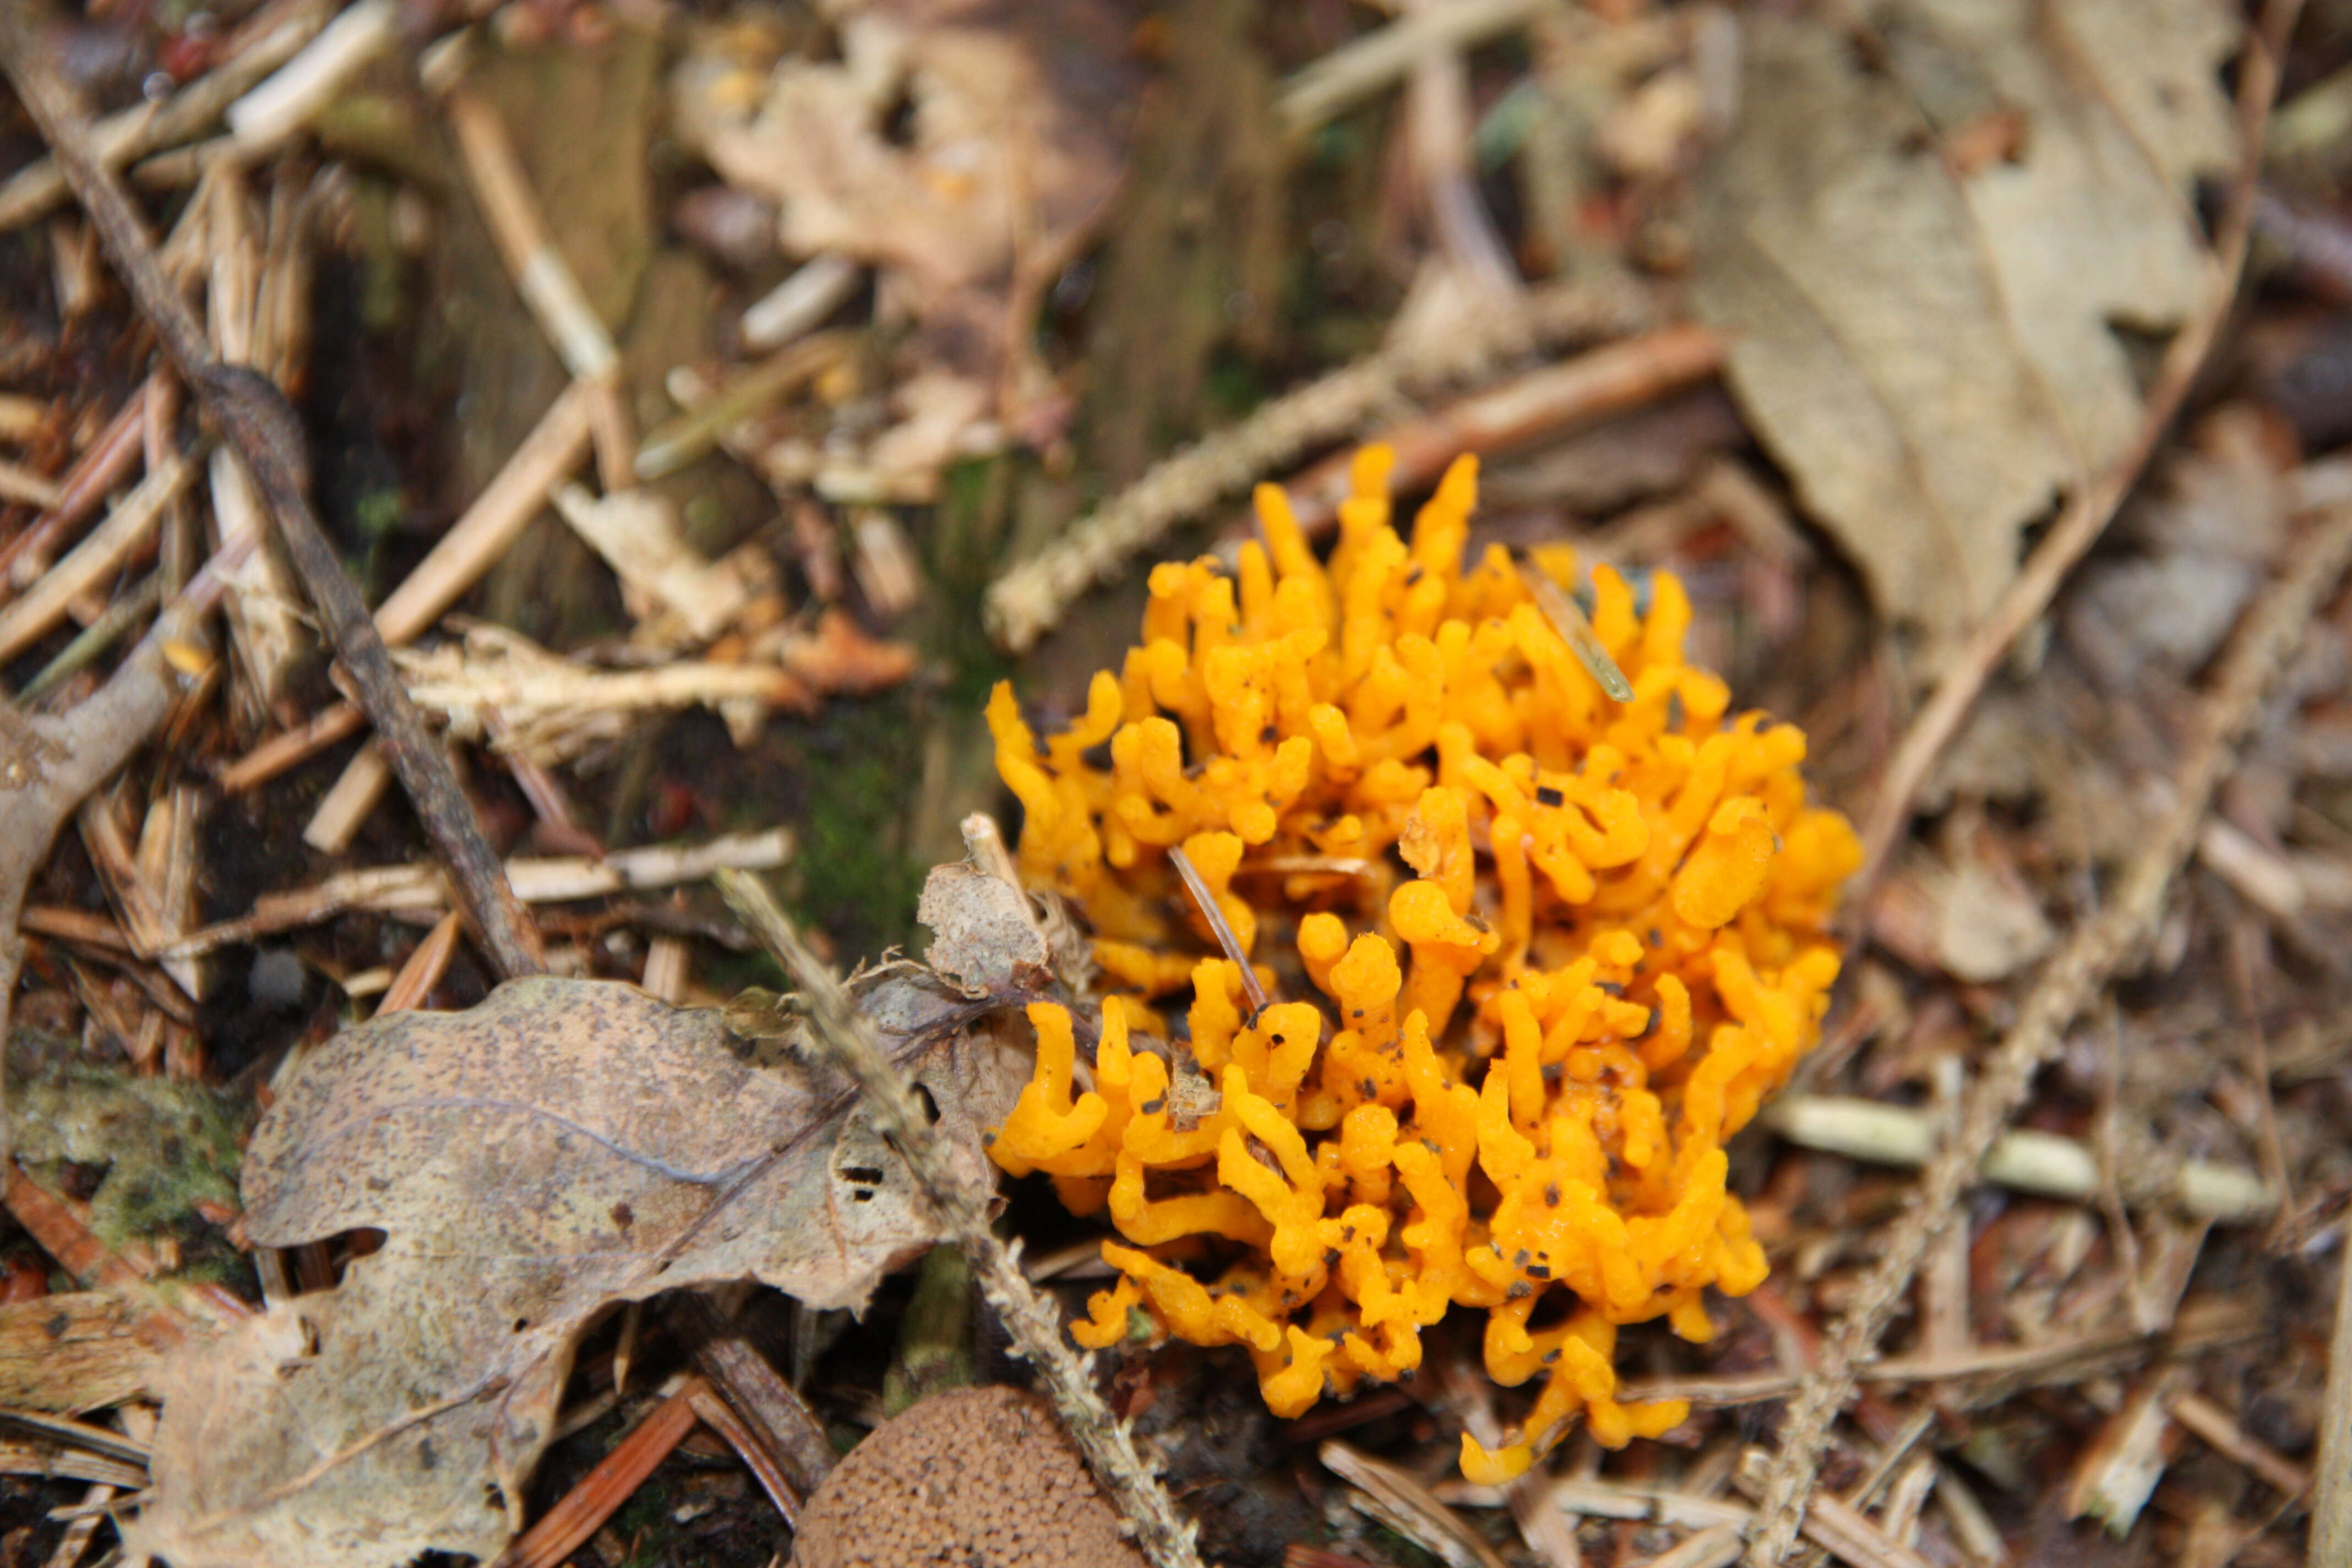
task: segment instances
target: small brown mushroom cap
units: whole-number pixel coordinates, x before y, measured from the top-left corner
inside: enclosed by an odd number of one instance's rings
[[[1118,1516],[1097,1487],[1076,1447],[1045,1402],[1016,1389],[997,1387],[954,1391],[926,1399],[876,1430],[835,1468],[806,1502],[793,1551],[797,1568],[1145,1568],[1145,1558],[1118,1533]]]

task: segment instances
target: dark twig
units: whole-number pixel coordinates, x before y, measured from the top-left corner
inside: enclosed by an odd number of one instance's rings
[[[695,1395],[708,1387],[699,1378],[691,1378],[639,1422],[570,1492],[498,1558],[492,1568],[554,1568],[589,1540],[677,1447],[696,1425]]]
[[[692,1352],[696,1364],[782,1464],[786,1479],[803,1496],[814,1489],[838,1458],[820,1423],[793,1389],[707,1296],[687,1293],[680,1298],[671,1313],[696,1337]]]
[[[960,1248],[1022,1354],[1031,1361],[1076,1443],[1156,1568],[1201,1568],[1191,1523],[1182,1519],[1165,1489],[1146,1467],[1129,1433],[1097,1394],[1085,1361],[1064,1342],[1059,1314],[1027,1280],[1012,1252],[992,1234],[982,1194],[961,1179],[900,1074],[893,1069],[871,1026],[839,979],[807,947],[763,883],[749,873],[722,869],[713,878],[732,909],[793,976],[824,1054],[856,1083],[875,1126],[899,1153],[938,1214],[948,1238]]]
[[[281,392],[252,370],[223,364],[155,259],[152,238],[117,176],[92,154],[88,110],[38,36],[34,0],[0,0],[0,63],[48,144],[69,188],[89,215],[104,249],[206,415],[247,464],[263,494],[279,532],[394,769],[452,874],[458,898],[492,963],[508,977],[539,973],[545,967],[537,933],[511,889],[446,759],[406,695],[360,595],[341,565],[307,500],[308,463],[300,425]]]

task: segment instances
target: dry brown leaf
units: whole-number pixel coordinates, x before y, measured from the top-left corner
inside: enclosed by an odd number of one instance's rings
[[[688,542],[677,505],[666,496],[641,488],[594,497],[576,484],[564,484],[553,491],[553,500],[567,523],[604,560],[620,580],[630,616],[641,623],[658,619],[666,612],[676,618],[687,642],[706,646],[732,624],[752,597],[756,587],[734,562],[709,562]]]
[[[911,289],[920,312],[971,304],[953,298],[962,289],[1003,284],[1023,243],[1047,242],[1089,220],[1118,178],[1119,153],[1109,125],[1092,120],[1045,67],[1019,30],[934,5],[875,4],[834,8],[852,13],[839,24],[843,58],[835,63],[787,60],[776,68],[755,115],[739,119],[689,91],[685,106],[717,168],[733,184],[779,200],[786,245],[799,254],[845,253],[895,270]],[[904,135],[889,121],[903,102]]]
[[[936,1228],[906,1169],[854,1106],[844,1079],[813,1064],[789,1006],[754,1002],[721,1012],[674,1009],[626,984],[537,977],[504,985],[465,1014],[400,1013],[342,1033],[295,1065],[254,1136],[245,1173],[246,1226],[257,1244],[286,1247],[365,1226],[386,1233],[382,1249],[352,1264],[337,1289],[283,1301],[243,1329],[180,1352],[163,1369],[152,1500],[136,1526],[136,1549],[185,1567],[310,1563],[399,1564],[429,1549],[493,1557],[519,1527],[522,1487],[547,1440],[577,1335],[607,1306],[694,1284],[756,1278],[817,1307],[861,1309],[880,1276],[929,1247]],[[895,1058],[928,1089],[948,1142],[973,1181],[989,1181],[979,1131],[1008,1110],[1024,1068],[981,1024],[1051,981],[985,941],[966,943],[961,984],[899,963],[861,976],[857,994]]]
[[[864,696],[893,687],[911,675],[918,661],[913,648],[903,643],[870,637],[847,612],[835,608],[824,610],[813,632],[792,626],[772,639],[773,654],[785,670],[819,691]]]
[[[2038,902],[2016,879],[2002,877],[1973,860],[1966,860],[1938,880],[1939,917],[1937,933],[1937,957],[1945,972],[1964,982],[1981,984],[2003,980],[2042,956],[2055,942],[2055,932]]]
[[[1862,49],[1825,18],[1749,16],[1741,121],[1714,169],[1698,237],[1696,297],[1702,315],[1735,339],[1727,374],[1754,427],[1795,480],[1804,504],[1854,555],[1885,613],[1944,638],[1980,618],[2014,574],[2021,531],[2063,489],[2113,461],[2141,416],[2133,365],[2119,327],[2151,334],[2174,329],[2197,304],[2211,273],[2188,201],[2194,176],[2229,164],[2235,138],[2216,73],[2234,37],[2228,12],[2211,0],[1884,0],[1863,14],[1872,34]],[[1994,116],[2016,125],[2008,157],[1955,157]]]
[[[963,863],[937,867],[928,880],[918,910],[918,919],[933,933],[926,962],[942,975],[984,991],[993,976],[1003,975],[1041,994],[1053,982],[1054,953],[1038,917],[1024,889],[985,870]]]
[[[956,0],[835,0],[842,58],[833,62],[786,58],[753,88],[731,37],[715,34],[688,58],[678,75],[679,121],[687,138],[732,185],[778,203],[785,247],[800,256],[845,255],[878,267],[886,305],[912,315],[923,328],[914,353],[931,386],[896,447],[877,447],[875,464],[896,470],[951,457],[961,433],[996,404],[1008,358],[1024,353],[1019,320],[1105,208],[1125,164],[1125,121],[1133,101],[1123,21],[1094,0],[1006,8]],[[998,409],[999,416],[1022,424],[1022,409]]]

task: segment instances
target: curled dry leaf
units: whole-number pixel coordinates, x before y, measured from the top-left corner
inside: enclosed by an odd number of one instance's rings
[[[797,1045],[803,1024],[787,1005],[752,1000],[721,1012],[674,1009],[625,984],[537,977],[508,984],[464,1014],[399,1013],[343,1033],[298,1063],[254,1136],[244,1175],[247,1231],[257,1244],[285,1247],[367,1226],[384,1232],[383,1248],[351,1264],[338,1288],[278,1303],[241,1330],[189,1347],[163,1368],[152,1500],[134,1529],[135,1548],[185,1568],[310,1563],[396,1564],[431,1549],[492,1558],[518,1528],[522,1487],[548,1438],[577,1336],[607,1306],[697,1284],[756,1278],[820,1308],[861,1308],[882,1275],[932,1244],[935,1223],[907,1170],[858,1111],[848,1084]],[[859,978],[857,994],[897,1062],[928,1089],[954,1156],[975,1182],[988,1181],[979,1131],[1008,1110],[1026,1066],[980,1025],[1050,982],[981,942],[957,984],[917,964],[893,963]]]
[[[912,674],[917,663],[915,651],[906,644],[871,637],[858,626],[856,618],[837,607],[824,610],[813,631],[793,627],[774,639],[773,653],[785,670],[821,692],[865,696],[893,687]],[[768,651],[763,640],[760,651]]]
[[[2227,8],[2210,0],[1881,0],[1858,8],[1862,48],[1824,12],[1796,19],[1750,15],[1740,123],[1716,165],[1696,241],[1701,314],[1733,339],[1727,376],[1758,433],[1792,476],[1806,506],[1854,555],[1884,611],[1940,638],[1978,621],[2014,574],[2021,531],[2064,489],[2111,464],[2142,416],[2125,332],[2164,334],[2205,299],[2211,273],[2189,200],[2194,177],[2229,166],[2236,137],[2217,75],[2235,31]]]
[[[933,933],[926,960],[940,974],[982,990],[1001,974],[1041,993],[1051,982],[1055,955],[1027,894],[1018,885],[968,863],[937,867],[926,883],[917,918]]]
[[[915,358],[931,375],[892,465],[943,462],[966,426],[994,405],[1008,355],[1021,353],[1024,318],[1106,207],[1122,170],[1133,83],[1119,13],[1089,0],[1008,7],[964,0],[832,0],[842,52],[836,62],[786,58],[755,84],[724,35],[711,37],[687,59],[677,79],[681,131],[732,185],[778,203],[785,247],[798,255],[845,255],[880,268],[883,292],[921,323]]]

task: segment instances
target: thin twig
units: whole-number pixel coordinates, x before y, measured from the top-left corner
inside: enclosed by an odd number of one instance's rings
[[[1213,892],[1180,847],[1172,847],[1167,855],[1223,952],[1237,970],[1254,1017],[1269,1005],[1269,996],[1256,974],[1249,958]]]
[[[35,0],[0,0],[0,60],[120,275],[205,413],[243,458],[264,493],[282,539],[396,770],[457,885],[457,893],[491,963],[508,977],[543,971],[538,935],[510,889],[445,756],[402,689],[383,641],[308,502],[307,455],[299,420],[278,389],[255,373],[221,364],[182,298],[157,264],[151,235],[116,175],[95,158],[89,141],[89,115],[38,33]]]
[[[549,493],[586,456],[592,435],[589,388],[577,379],[566,385],[477,498],[378,609],[375,622],[386,643],[396,646],[411,642],[431,627],[516,541],[546,503]]]
[[[266,147],[299,131],[329,103],[355,73],[398,41],[399,8],[390,0],[360,0],[342,11],[283,67],[229,106],[224,114],[236,145],[246,152]]]
[[[153,393],[152,384],[135,391],[92,442],[81,453],[60,483],[60,501],[0,549],[0,565],[7,569],[6,582],[0,584],[0,595],[33,585],[46,571],[58,543],[96,510],[141,458],[149,401]]]
[[[231,58],[215,70],[178,89],[160,105],[142,102],[96,123],[91,129],[92,148],[110,166],[121,168],[153,152],[195,136],[221,117],[227,106],[293,56],[326,24],[334,7],[321,0],[304,0],[298,5],[270,7],[243,30],[250,41],[231,47]],[[21,170],[0,187],[0,233],[37,218],[68,197],[68,184],[53,159],[44,158]]]
[[[2166,348],[2134,437],[2105,470],[2072,496],[1995,605],[1942,670],[1932,696],[1913,719],[1887,764],[1863,830],[1865,863],[1848,896],[1850,909],[1863,909],[1926,781],[2013,642],[2042,616],[2066,575],[2112,521],[2188,398],[2227,320],[2242,275],[2255,205],[2268,114],[2277,86],[2280,58],[2303,0],[2270,0],[2242,55],[2239,89],[2242,153],[2233,185],[2214,233],[2212,287],[2195,317],[2181,327]]]
[[[1411,72],[1416,63],[1438,53],[1469,49],[1557,5],[1559,0],[1456,0],[1450,4],[1424,7],[1354,39],[1311,62],[1278,84],[1274,114],[1287,134],[1299,138]]]
[[[1498,362],[1520,353],[1633,331],[1646,323],[1647,305],[1630,285],[1576,283],[1535,290],[1521,310],[1490,311],[1466,331],[1417,338],[1378,353],[1267,403],[1237,426],[1167,458],[1039,554],[1016,565],[989,586],[984,606],[988,626],[1001,646],[1023,652],[1059,620],[1074,599],[1152,547],[1177,525],[1318,445],[1347,436],[1405,395],[1459,385],[1488,374]]]
[[[1501,1558],[1489,1544],[1408,1472],[1334,1438],[1318,1446],[1318,1454],[1325,1467],[1358,1489],[1350,1503],[1454,1568],[1505,1568]]]
[[[2246,1431],[2225,1408],[2190,1389],[2172,1394],[2168,1405],[2174,1419],[2219,1451],[2242,1465],[2290,1499],[2301,1497],[2311,1489],[2312,1474]],[[2326,1562],[2331,1560],[2315,1555],[2313,1562]]]
[[[698,1377],[691,1377],[633,1428],[571,1491],[499,1556],[493,1568],[554,1568],[583,1544],[625,1501],[697,1424],[696,1396],[709,1386]]]
[[[660,844],[591,857],[517,857],[505,863],[504,875],[518,898],[527,903],[568,902],[700,880],[720,867],[756,870],[774,869],[792,857],[794,840],[789,829],[776,828],[762,832],[728,835],[696,844]],[[387,913],[436,911],[447,904],[446,887],[437,868],[428,865],[394,865],[340,872],[307,888],[257,897],[246,915],[198,930],[159,947],[162,958],[186,958],[272,932],[301,928],[357,909]]]
[[[109,514],[108,519],[41,577],[26,594],[0,608],[0,659],[12,658],[43,636],[66,614],[69,602],[110,577],[155,527],[172,500],[184,489],[194,470],[194,464],[175,456],[152,472]]]
[[[0,459],[0,501],[47,509],[57,507],[64,498],[58,482],[15,461]]]
[[[1368,432],[1361,438],[1390,447],[1394,462],[1388,479],[1392,491],[1402,493],[1428,488],[1459,455],[1506,452],[1544,437],[1639,408],[1716,374],[1727,347],[1722,337],[1702,325],[1682,321],[1601,344],[1556,363],[1538,364],[1447,403]],[[1351,452],[1339,450],[1286,485],[1297,526],[1313,538],[1335,530],[1340,507],[1352,491]]]
[[[1598,637],[1588,617],[1571,596],[1532,562],[1519,562],[1519,575],[1537,605],[1591,677],[1615,703],[1631,703],[1635,694],[1632,684]]]
[[[2197,710],[2183,766],[2172,782],[2171,806],[2126,868],[2106,908],[2084,923],[2038,978],[2015,1023],[1970,1089],[1958,1134],[1936,1155],[1855,1292],[1854,1300],[1825,1342],[1819,1369],[1792,1405],[1762,1505],[1766,1524],[1752,1544],[1748,1562],[1759,1568],[1778,1564],[1794,1541],[1831,1424],[1853,1387],[1856,1366],[1867,1358],[1904,1298],[1930,1242],[1964,1205],[1961,1200],[1988,1153],[2029,1095],[2035,1073],[2122,959],[2137,947],[2162,916],[2171,879],[2194,847],[2200,826],[2262,699],[2300,644],[2352,554],[2352,505],[2324,514],[2299,546],[2282,577],[2248,613],[2210,691]]]
[[[892,1068],[869,1024],[834,973],[809,950],[764,884],[747,872],[721,871],[715,879],[732,909],[792,975],[808,1009],[815,1037],[836,1064],[856,1081],[878,1131],[892,1143],[937,1211],[947,1234],[962,1252],[1021,1352],[1032,1362],[1073,1436],[1156,1568],[1200,1568],[1193,1531],[1139,1456],[1128,1431],[1097,1394],[1087,1363],[1063,1342],[1059,1312],[1026,1280],[1013,1252],[996,1238],[989,1224],[984,1195],[961,1181],[903,1079]]]
[[[458,930],[458,917],[453,912],[442,918],[404,961],[378,1002],[375,1017],[419,1007],[443,977],[455,951]]]
[[[692,1406],[697,1416],[726,1440],[751,1470],[787,1523],[797,1530],[803,1500],[784,1474],[781,1458],[764,1436],[718,1394],[706,1388],[693,1394]]]
[[[864,268],[845,256],[826,252],[811,259],[743,311],[739,326],[745,347],[757,351],[772,351],[810,331],[848,300],[863,280]]]
[[[815,1489],[839,1458],[818,1419],[793,1388],[705,1293],[683,1293],[672,1307],[672,1316],[687,1326],[693,1337],[692,1354],[697,1365],[779,1464],[783,1480],[802,1498]]]
[[[2317,1489],[2309,1535],[2309,1562],[2315,1564],[2352,1563],[2352,1255],[2339,1247],[2339,1278],[2318,1436]]]
[[[239,760],[223,768],[215,782],[224,795],[236,795],[257,786],[365,728],[365,713],[356,703],[340,702],[324,707],[302,724],[271,737]]]

